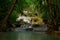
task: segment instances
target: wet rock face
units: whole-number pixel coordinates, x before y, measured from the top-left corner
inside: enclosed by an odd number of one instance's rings
[[[16,24],[16,27],[20,27],[22,25],[20,24]]]
[[[27,28],[26,31],[32,31],[34,29],[32,28]]]
[[[40,27],[40,25],[38,24],[33,24],[33,27]]]

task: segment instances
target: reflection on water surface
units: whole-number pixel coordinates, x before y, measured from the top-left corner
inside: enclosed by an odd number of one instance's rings
[[[60,37],[58,36],[56,36],[44,34],[44,32],[0,32],[0,40],[60,40]]]

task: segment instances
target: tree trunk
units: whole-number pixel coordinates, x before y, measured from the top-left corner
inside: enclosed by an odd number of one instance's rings
[[[47,30],[51,32],[54,31],[58,31],[58,17],[57,13],[58,15],[57,10],[59,9],[55,8],[54,10],[56,11],[52,11],[52,0],[48,0],[49,7],[50,11],[50,18],[48,26],[49,29]],[[54,14],[55,18],[53,16]],[[56,8],[56,3],[55,6]],[[53,12],[54,12],[54,13],[53,14]]]
[[[12,13],[12,12],[17,1],[18,0],[14,0],[13,3],[10,8],[8,12],[7,13],[6,17],[4,19],[1,25],[1,30],[5,31],[6,26],[8,19]]]

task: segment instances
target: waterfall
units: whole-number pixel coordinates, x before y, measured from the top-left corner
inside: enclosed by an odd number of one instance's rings
[[[26,32],[26,29],[31,30],[32,31],[33,29],[32,29],[32,24],[21,24],[21,26],[18,28],[14,30],[18,32]],[[32,29],[32,30],[31,29]]]
[[[22,24],[21,27],[22,29],[31,28],[32,28],[32,24]]]

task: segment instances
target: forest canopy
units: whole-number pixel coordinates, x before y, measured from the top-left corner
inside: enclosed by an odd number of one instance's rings
[[[3,25],[8,23],[8,22],[12,24],[12,23],[16,23],[16,19],[20,16],[18,15],[22,16],[21,15],[32,17],[35,16],[33,17],[37,16],[43,19],[43,21],[45,24],[49,24],[51,26],[56,26],[56,28],[59,23],[60,25],[60,0],[0,0],[0,24]],[[24,10],[29,12],[26,13],[28,14],[23,13]]]

